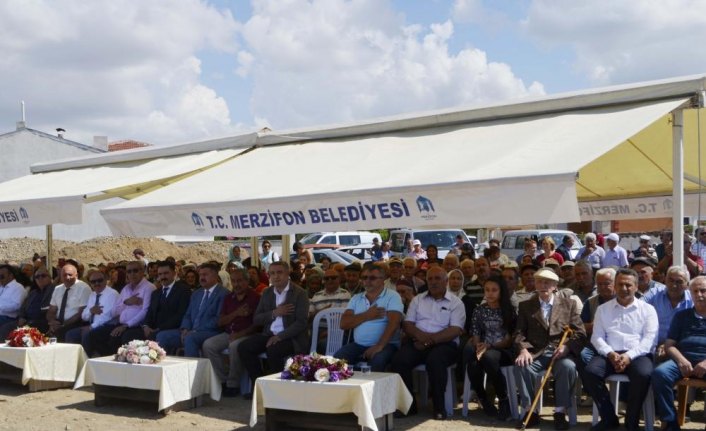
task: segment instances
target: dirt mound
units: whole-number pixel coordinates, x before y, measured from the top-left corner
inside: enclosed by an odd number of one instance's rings
[[[85,264],[98,264],[104,262],[127,260],[133,259],[132,252],[135,248],[140,248],[145,252],[147,259],[153,260],[163,259],[168,256],[172,256],[178,259],[199,263],[212,259],[222,262],[227,261],[230,242],[204,242],[180,245],[157,238],[105,237],[93,239],[78,243],[68,241],[54,240],[53,261],[60,257],[73,258]],[[12,238],[5,240],[0,240],[0,261],[24,262],[30,260],[34,253],[46,255],[46,241],[28,238]],[[243,250],[243,258],[247,257],[247,252]]]

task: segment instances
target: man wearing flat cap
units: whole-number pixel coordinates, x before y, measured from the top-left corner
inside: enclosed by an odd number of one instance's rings
[[[553,357],[556,357],[552,371],[555,382],[556,406],[554,416],[554,427],[558,430],[568,429],[569,424],[566,418],[566,412],[570,407],[576,381],[576,367],[574,359],[578,357],[586,338],[586,333],[575,301],[555,293],[559,282],[559,276],[549,268],[541,268],[534,275],[536,295],[520,303],[516,330],[514,336],[514,343],[518,355],[515,360],[515,369],[519,382],[521,404],[524,416],[531,415],[527,426],[535,426],[539,424],[539,415],[535,412],[529,412],[531,402],[538,388],[539,375],[547,368]],[[559,348],[560,341],[567,325],[572,331],[564,345]]]
[[[638,257],[631,262],[630,268],[636,272],[638,276],[638,288],[635,294],[635,297],[644,301],[647,301],[658,292],[663,290],[667,287],[665,285],[653,279],[654,270],[656,266],[656,261],[650,258],[644,257]]]
[[[619,244],[620,239],[618,234],[614,233],[611,233],[606,236],[606,244],[605,255],[600,266],[604,268],[612,266],[615,267],[627,267],[628,265],[627,251],[622,247]]]

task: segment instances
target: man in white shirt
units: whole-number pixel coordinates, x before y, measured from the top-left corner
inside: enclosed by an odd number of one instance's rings
[[[0,266],[0,325],[17,320],[18,314],[26,294],[23,286],[15,280],[14,274],[12,266],[6,264]]]
[[[81,323],[81,315],[88,302],[88,298],[91,292],[90,287],[84,282],[78,279],[78,270],[74,265],[67,263],[62,267],[60,275],[63,284],[56,287],[51,298],[50,305],[47,315],[47,319],[49,326],[48,334],[63,342],[66,332],[73,328],[78,327]]]
[[[627,251],[622,247],[619,244],[620,239],[618,234],[614,233],[610,233],[606,238],[606,243],[607,247],[601,265],[603,268],[612,266],[617,267],[628,267]]]
[[[597,308],[594,320],[591,341],[597,353],[581,372],[584,388],[592,398],[598,409],[602,421],[591,427],[591,431],[604,431],[619,427],[619,423],[604,380],[607,376],[617,373],[625,373],[630,379],[625,423],[628,431],[638,431],[640,411],[650,385],[650,377],[653,371],[652,353],[656,344],[658,329],[658,317],[654,307],[647,303],[636,299],[634,294],[637,290],[637,273],[630,269],[617,269],[615,281],[616,298],[601,305]]]
[[[433,267],[427,271],[428,291],[416,296],[409,306],[403,329],[409,338],[392,359],[391,370],[400,374],[408,389],[412,391],[413,369],[420,364],[424,364],[429,376],[435,420],[444,420],[448,417],[444,405],[444,394],[447,381],[447,367],[456,362],[459,354],[458,345],[466,318],[463,302],[447,289],[448,276],[443,268]],[[416,414],[416,403],[412,403],[407,415]]]
[[[294,355],[306,352],[309,347],[309,341],[307,331],[308,321],[309,299],[305,291],[289,281],[289,264],[284,261],[278,261],[271,264],[268,272],[270,279],[271,286],[264,290],[252,320],[254,324],[262,327],[262,331],[249,337],[238,346],[238,353],[245,368],[248,372],[253,386],[256,379],[263,375],[262,363],[258,357],[264,351],[267,355],[267,361],[270,372],[279,372],[283,370],[286,359]],[[252,392],[244,398],[251,399]]]
[[[84,348],[90,357],[93,352],[89,352],[89,332],[113,320],[112,311],[119,297],[119,293],[107,285],[107,276],[100,271],[96,270],[89,273],[88,280],[93,289],[88,298],[87,306],[83,310],[81,314],[81,319],[86,325],[72,329],[66,332],[65,339],[67,343],[81,344]]]

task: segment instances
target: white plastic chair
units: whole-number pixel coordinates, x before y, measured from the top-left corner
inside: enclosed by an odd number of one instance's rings
[[[511,416],[514,419],[519,419],[519,413],[518,396],[514,374],[513,366],[503,366],[500,370],[506,382],[506,387],[508,400]],[[464,385],[462,399],[462,416],[467,417],[469,409],[469,405],[471,398],[471,393],[474,392],[469,379],[467,373],[464,373]],[[487,373],[484,377],[484,386],[487,387]]]
[[[629,377],[624,374],[613,374],[608,376],[605,380],[609,385],[610,393],[610,397],[615,409],[616,417],[618,413],[618,404],[620,392],[620,383],[623,382],[629,383]],[[655,409],[654,397],[651,385],[650,386],[642,406],[646,431],[651,431],[654,429]],[[599,420],[599,413],[596,405],[594,402],[593,407],[592,424],[595,425]]]
[[[456,389],[455,372],[456,364],[453,364],[447,368],[447,382],[445,390],[444,405],[448,417],[453,416],[453,411],[456,404]],[[419,403],[420,407],[425,408],[428,402],[428,375],[424,364],[421,364],[414,368],[414,372],[418,374],[418,385]]]
[[[325,353],[327,355],[332,355],[338,351],[343,345],[344,332],[340,327],[341,318],[346,308],[328,308],[318,312],[315,316],[313,321],[311,343],[310,352],[316,352],[317,348],[319,328],[322,320],[325,320],[327,325],[327,339]]]

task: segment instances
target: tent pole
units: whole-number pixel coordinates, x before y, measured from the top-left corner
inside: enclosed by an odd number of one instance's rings
[[[683,176],[684,172],[683,159],[683,109],[677,109],[672,114],[673,160],[673,215],[672,219],[673,243],[673,263],[681,265],[684,261],[684,249],[683,245],[684,231],[683,221],[684,217],[684,183]]]
[[[53,278],[52,264],[53,260],[53,255],[52,257],[53,251],[53,225],[49,224],[51,225],[46,225],[46,260],[47,270],[51,278]]]
[[[251,237],[250,240],[251,249],[250,252],[251,266],[253,266],[259,268],[260,266],[259,258],[258,237]]]
[[[290,262],[290,254],[291,246],[290,235],[282,235],[281,237],[282,251],[281,255],[281,259],[289,264]]]

